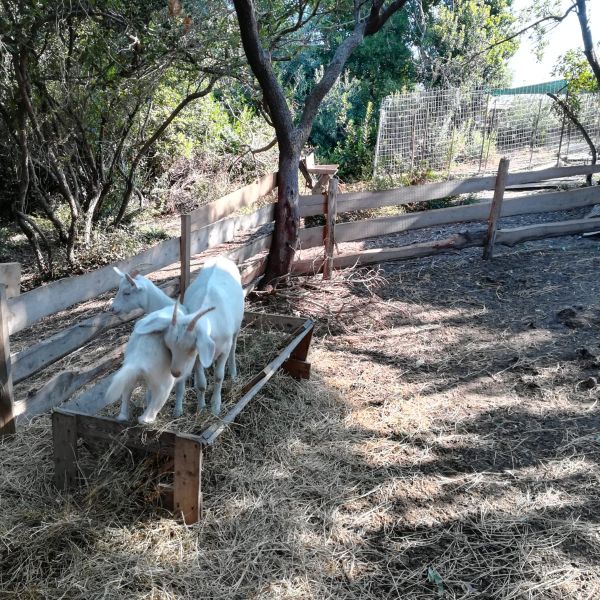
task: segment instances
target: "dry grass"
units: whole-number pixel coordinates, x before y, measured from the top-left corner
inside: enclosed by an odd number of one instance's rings
[[[425,599],[594,599],[600,597],[600,433],[599,388],[589,380],[599,375],[600,257],[592,240],[569,240],[525,244],[516,251],[501,251],[492,263],[481,263],[478,251],[338,275],[328,284],[315,277],[275,296],[265,295],[259,300],[264,309],[314,315],[319,323],[311,357],[313,380],[299,383],[279,373],[207,455],[203,480],[205,516],[201,523],[187,528],[153,505],[156,476],[150,465],[134,467],[130,455],[119,450],[98,460],[85,459],[86,484],[68,498],[53,490],[49,418],[38,418],[0,448],[0,598],[267,599],[300,598],[357,600],[390,598]],[[260,355],[267,361],[272,344],[266,335],[264,344],[251,338],[240,347],[245,374]],[[197,427],[190,414],[179,427]]]

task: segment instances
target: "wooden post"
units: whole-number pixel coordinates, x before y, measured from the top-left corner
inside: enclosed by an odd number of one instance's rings
[[[532,129],[532,133],[530,141],[530,152],[529,169],[531,169],[532,160],[534,148],[538,130],[541,112],[542,97],[540,97],[538,107],[538,111],[536,119],[534,128]]]
[[[174,465],[174,486],[173,509],[176,516],[181,514],[185,524],[189,525],[198,522],[201,516],[202,508],[201,481],[202,457],[202,444],[196,439],[182,435],[177,435],[175,442]]]
[[[291,376],[297,379],[310,379],[311,365],[310,363],[306,361],[312,338],[314,328],[312,326],[307,334],[292,352],[289,359],[286,360],[282,365],[282,370]]]
[[[488,229],[486,243],[484,247],[483,259],[491,259],[493,256],[493,251],[496,235],[498,221],[501,214],[502,204],[509,170],[510,160],[503,157],[500,161],[495,186],[493,200],[491,206],[488,224]]]
[[[0,264],[0,284],[4,284],[7,286],[6,293],[7,298],[11,298],[20,295],[21,268],[21,264],[17,262],[13,262],[11,263],[4,263]]]
[[[75,485],[77,474],[77,441],[78,437],[77,428],[77,416],[74,414],[69,414],[65,411],[54,411],[52,414],[52,428],[55,470],[54,479],[56,487],[60,490],[67,490]]]
[[[556,167],[559,167],[560,163],[561,153],[565,129],[566,115],[564,111],[562,113],[562,121],[561,128],[557,158]],[[569,93],[567,89],[566,100],[568,103],[568,97]]]
[[[332,177],[329,182],[328,190],[326,194],[326,209],[325,213],[326,221],[324,231],[324,244],[325,260],[323,270],[323,279],[330,279],[333,268],[333,257],[335,241],[335,223],[337,216],[337,201],[338,177]]]
[[[191,248],[191,214],[182,214],[181,219],[180,256],[180,289],[179,294],[182,302],[186,290],[190,282],[190,270]]]
[[[482,165],[485,146],[485,139],[488,126],[489,110],[490,101],[491,97],[489,93],[487,99],[485,110],[485,115],[482,134],[482,143],[480,152],[478,173],[481,172]]]
[[[7,288],[5,284],[0,284],[0,439],[6,435],[14,434],[16,430],[13,410],[14,398],[13,393],[12,374],[8,323],[9,315],[7,303]]]
[[[413,115],[412,123],[411,140],[411,175],[414,168],[415,151],[416,141],[416,131],[417,113],[418,107],[415,107],[415,111]]]

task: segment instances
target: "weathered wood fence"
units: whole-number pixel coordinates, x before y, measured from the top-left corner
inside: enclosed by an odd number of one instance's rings
[[[173,296],[186,288],[190,280],[191,257],[222,244],[233,241],[237,234],[273,222],[273,202],[248,214],[231,215],[273,191],[277,185],[277,175],[273,173],[263,177],[257,181],[181,217],[181,237],[164,241],[132,257],[79,276],[69,277],[40,287],[20,295],[15,294],[12,286],[9,294],[5,285],[0,285],[0,435],[15,432],[15,418],[41,414],[62,403],[95,379],[103,376],[107,386],[110,375],[106,375],[119,364],[124,348],[123,342],[97,362],[86,367],[63,371],[54,375],[26,399],[15,402],[12,388],[59,360],[80,349],[103,333],[141,317],[141,310],[118,316],[106,311],[82,320],[16,353],[10,352],[10,336],[34,325],[43,319],[95,298],[118,287],[119,281],[113,270],[114,266],[125,272],[136,270],[143,274],[149,274],[179,263],[180,277],[166,281],[161,286],[167,294]],[[271,238],[263,236],[230,252],[229,256],[240,265],[268,248]],[[246,285],[262,273],[251,263],[241,274]]]
[[[511,186],[600,172],[600,165],[563,167],[520,173],[509,173],[507,161],[503,161],[496,177],[483,177],[419,185],[378,192],[339,193],[336,178],[330,175],[323,194],[301,196],[299,206],[300,217],[325,215],[325,225],[301,229],[299,241],[301,250],[323,246],[323,254],[317,259],[295,261],[293,268],[295,273],[316,273],[322,271],[328,278],[334,268],[427,256],[474,246],[485,246],[486,257],[492,257],[495,244],[513,244],[528,240],[600,230],[600,223],[594,219],[584,219],[507,229],[496,229],[500,217],[565,210],[600,203],[600,186],[594,186],[567,191],[547,192],[519,198],[504,199],[504,189]],[[191,257],[232,240],[241,232],[272,223],[274,216],[274,198],[255,211],[240,213],[277,188],[277,174],[272,173],[251,184],[181,217],[181,236],[163,242],[130,258],[80,276],[65,278],[17,296],[0,284],[0,434],[13,432],[15,417],[40,414],[61,403],[93,380],[106,374],[118,364],[123,350],[122,344],[90,367],[57,373],[26,400],[14,403],[13,385],[17,385],[111,329],[138,318],[141,310],[119,317],[105,312],[85,319],[11,356],[10,336],[36,324],[42,319],[97,297],[119,286],[112,268],[149,274],[179,262],[181,276],[162,284],[169,296],[184,291],[191,279]],[[376,248],[354,253],[334,255],[336,244],[429,227],[473,221],[489,222],[487,232],[464,233],[442,240],[393,248]],[[495,192],[493,201],[349,222],[336,222],[340,213],[418,203],[487,190]],[[267,232],[229,253],[231,258],[241,265],[243,280],[247,285],[263,273],[266,261],[263,254],[271,245],[271,234]]]
[[[300,215],[304,217],[325,214],[327,221],[324,226],[301,229],[299,242],[302,250],[323,245],[323,239],[328,240],[323,257],[296,261],[293,267],[295,273],[317,273],[323,271],[326,277],[333,269],[427,256],[474,246],[485,246],[485,257],[491,258],[495,244],[513,245],[525,241],[567,235],[579,234],[600,230],[600,221],[593,219],[582,219],[501,230],[497,229],[498,220],[502,217],[559,211],[600,204],[600,186],[594,186],[562,191],[545,192],[517,198],[504,199],[504,190],[509,187],[596,173],[600,173],[600,165],[586,165],[554,168],[518,173],[509,173],[509,161],[502,159],[497,176],[475,178],[418,185],[385,191],[339,194],[333,179],[329,187],[329,199],[324,203],[322,196],[306,196],[300,198]],[[478,221],[488,222],[488,232],[467,232],[442,240],[390,248],[374,248],[355,253],[332,255],[331,250],[338,243],[355,241],[430,227]],[[477,193],[483,191],[495,191],[493,200],[473,204],[426,210],[390,216],[339,223],[335,223],[336,215],[354,211],[421,203],[463,194]]]

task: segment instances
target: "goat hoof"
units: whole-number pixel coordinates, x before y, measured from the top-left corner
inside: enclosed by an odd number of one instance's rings
[[[138,419],[138,423],[143,425],[150,424],[154,422],[154,419],[152,419],[143,415],[141,415]]]
[[[173,415],[174,418],[178,418],[182,416],[183,414],[183,410],[174,410]]]
[[[129,420],[128,416],[127,415],[119,414],[116,418],[117,421],[121,422],[125,422]]]

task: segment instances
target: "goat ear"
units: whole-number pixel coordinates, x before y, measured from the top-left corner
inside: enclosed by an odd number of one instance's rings
[[[116,267],[113,267],[113,269],[117,275],[118,275],[122,278],[125,277],[125,274]]]
[[[214,360],[216,347],[214,342],[211,338],[205,331],[201,330],[197,335],[196,342],[196,349],[197,349],[201,365],[205,369],[211,366]]]
[[[147,334],[161,332],[166,330],[170,323],[170,319],[169,315],[157,311],[156,313],[152,313],[146,316],[137,323],[134,329],[137,334]]]

